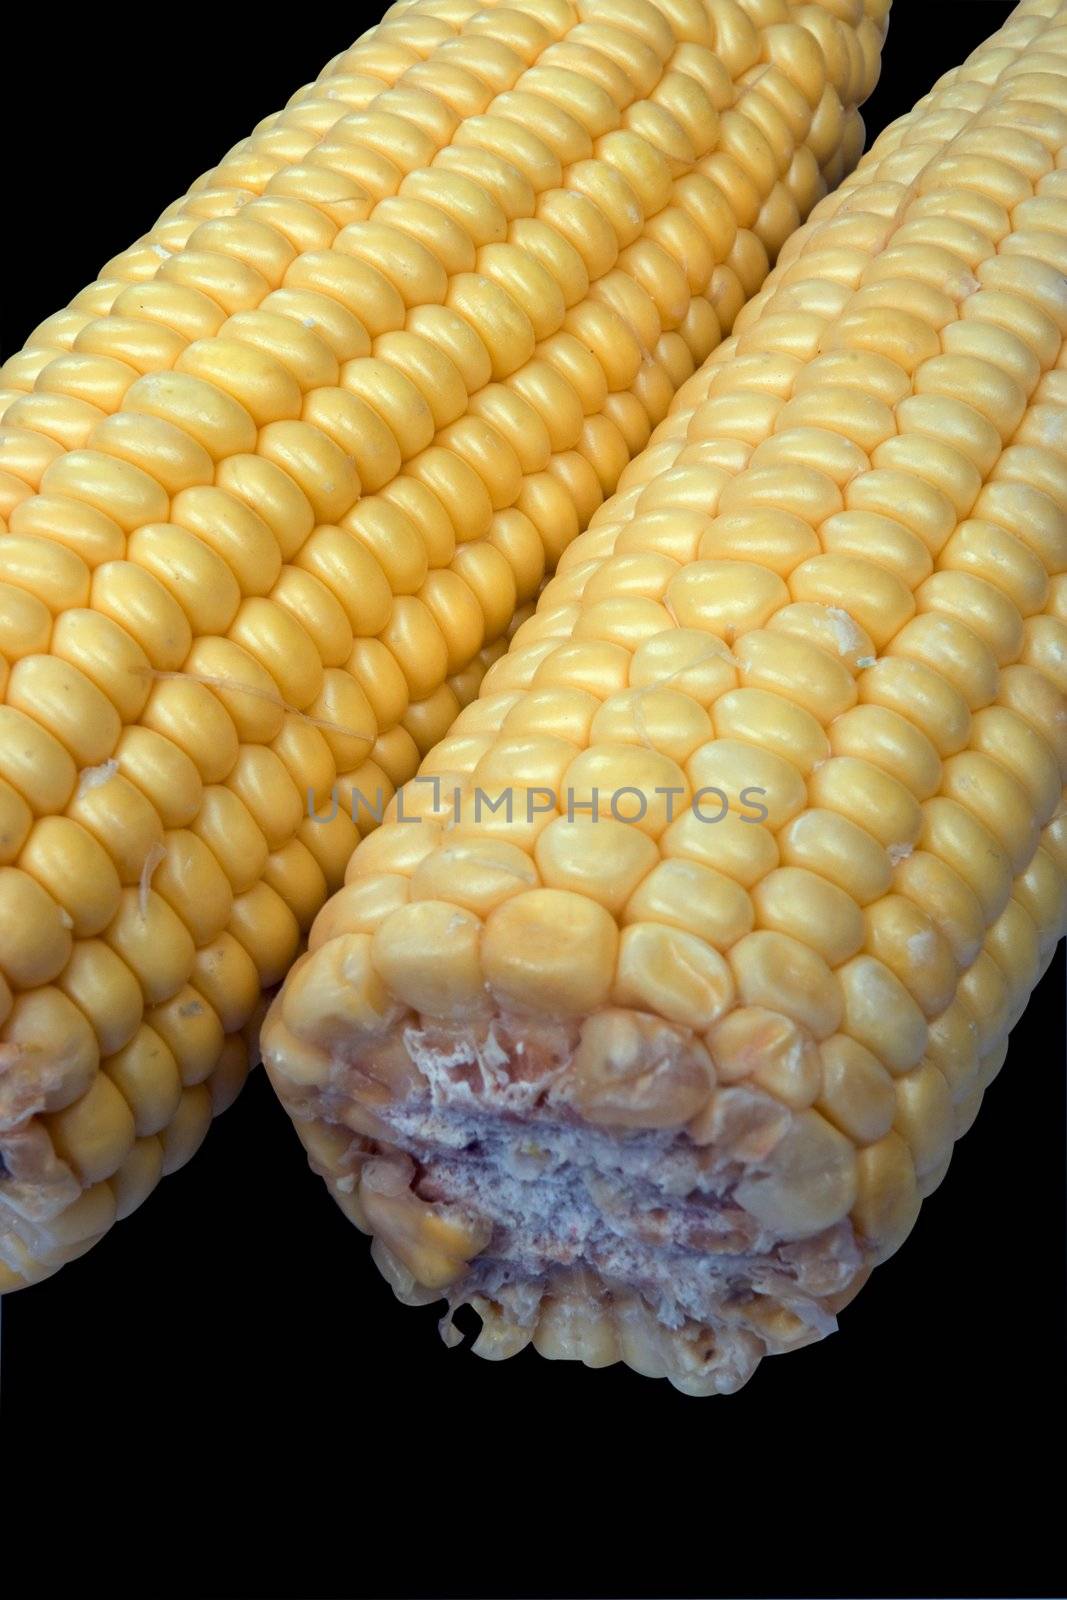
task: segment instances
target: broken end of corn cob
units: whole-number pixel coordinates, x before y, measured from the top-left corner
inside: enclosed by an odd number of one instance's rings
[[[457,1308],[470,1304],[483,1321],[474,1352],[498,1360],[532,1344],[543,1355],[602,1367],[620,1361],[693,1395],[734,1392],[764,1356],[800,1347],[832,1330],[836,1314],[913,1222],[919,1194],[892,1197],[892,1217],[865,1191],[872,1234],[862,1237],[854,1224],[859,1188],[856,1153],[849,1140],[806,1102],[818,1069],[818,1045],[793,1020],[760,1007],[733,1012],[720,1045],[647,1010],[615,1005],[564,1019],[487,1005],[455,1022],[394,1003],[383,1008],[374,978],[361,991],[357,934],[321,947],[268,1018],[263,1043],[273,1081],[293,1117],[311,1161],[350,1220],[374,1237],[374,1259],[400,1299],[409,1305],[447,1299],[446,1339]],[[377,1006],[383,1032],[343,1035],[325,992],[327,972],[344,983],[344,1006]],[[561,940],[554,907],[548,937]],[[310,990],[316,992],[314,1022],[306,1014]]]

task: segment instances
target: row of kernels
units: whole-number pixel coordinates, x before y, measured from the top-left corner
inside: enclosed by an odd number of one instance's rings
[[[611,822],[602,822],[581,827],[568,824],[558,835],[561,846],[566,846],[563,857],[553,841],[557,836],[554,831],[561,824],[549,824],[537,841],[537,859],[543,875],[547,874],[547,882],[566,882],[571,887],[599,898],[608,899],[609,909],[615,909],[627,882],[627,870],[624,859],[619,858],[619,877],[614,885],[607,873],[602,879],[594,875],[598,859],[603,859],[603,854],[609,854],[612,845],[617,847],[623,843],[634,848],[649,848],[645,845],[641,846],[641,835],[635,830],[626,835],[621,823],[611,827]],[[809,958],[802,954],[797,939],[789,938],[771,942],[767,948],[768,954],[760,956],[760,960],[771,960],[787,950],[792,950],[794,959],[801,963],[797,971],[797,992],[792,996],[799,1009],[809,1015],[813,1002],[811,994],[803,992],[805,985],[811,986],[812,973],[808,970]],[[651,896],[649,903],[653,917],[677,915],[678,920],[687,920],[683,904],[678,897],[678,885],[666,883],[671,874],[665,874],[663,891],[649,888],[640,892]],[[779,986],[779,998],[781,998],[781,973],[768,973],[765,979],[756,975],[762,971],[756,956],[764,946],[754,946],[752,957],[748,958],[744,968],[753,984],[775,980]],[[731,934],[726,934],[726,940],[743,932],[751,913],[745,915],[745,897],[734,889],[737,896],[737,917],[741,917],[741,922],[735,924]],[[825,974],[824,985],[826,998],[815,1008],[822,1016],[829,1005],[829,1015],[833,1016],[832,986],[829,971],[822,968]],[[850,938],[843,933],[843,925],[838,917],[838,925],[845,943],[841,948],[828,953],[841,958],[853,948],[862,933],[853,934]],[[640,937],[649,942],[664,942],[668,935],[663,931],[655,934],[646,927]],[[646,873],[653,862],[650,855],[648,861],[633,861],[638,877]],[[803,874],[798,874],[798,878],[805,878],[805,882],[799,883],[795,891],[791,881],[786,895],[804,892],[808,882]],[[378,840],[379,849],[373,852],[377,859],[389,846],[389,838],[383,837]],[[797,906],[798,898],[786,899],[781,903],[783,907]],[[776,919],[776,911],[771,900],[768,914],[772,924]],[[726,909],[722,896],[718,893],[718,909],[726,916]],[[637,915],[641,908],[636,906],[633,910],[627,909],[624,922],[632,915]],[[713,873],[710,878],[718,891],[721,880]],[[715,910],[715,901],[711,901],[706,913],[712,917]],[[876,970],[878,963],[867,963],[865,970]],[[888,971],[883,970],[883,979],[891,984]],[[565,874],[564,880],[558,880],[557,875],[561,868]],[[786,924],[795,930],[795,923],[789,921],[789,913]],[[648,982],[648,973],[641,977],[641,982]],[[598,827],[598,834],[593,834],[592,826]],[[700,931],[707,937],[707,926]],[[577,850],[577,845],[585,845],[581,850]],[[614,900],[609,898],[614,889]],[[645,994],[646,1001],[652,995]],[[664,910],[664,905],[673,909]],[[662,894],[668,897],[664,901]],[[819,1012],[819,1006],[825,1009]],[[787,878],[789,873],[781,876]],[[897,992],[898,986],[892,992]],[[812,881],[817,884],[819,880]]]
[[[1017,987],[1016,992],[1027,987],[1027,975],[1031,982],[1037,970],[1037,963],[1026,955],[1021,953],[1017,967],[1016,981]],[[1045,874],[1045,883],[1049,883],[1046,892],[1050,894],[1053,901],[1053,906],[1059,905],[1059,897],[1062,893],[1062,885],[1056,885],[1056,878],[1051,877],[1051,883],[1048,882],[1049,878],[1049,874]],[[1024,935],[1024,925],[1016,926],[1017,918],[1014,918],[1013,927],[1013,932],[1021,942],[1023,951],[1029,949],[1029,942]],[[1006,933],[1003,941],[1003,946],[1006,950],[1011,942]],[[1046,804],[1055,802],[1050,794],[1046,799]],[[974,952],[974,948],[968,951],[968,958],[973,958]],[[904,873],[905,868],[905,864],[899,870]],[[1001,742],[1000,750],[1003,752],[1003,742]],[[1029,856],[1029,847],[1025,853]],[[974,939],[974,932],[970,937]],[[1000,947],[1000,941],[998,941],[998,947]],[[1031,958],[1034,952],[1030,952]],[[1054,775],[1053,777],[1053,787],[1054,785]],[[1040,763],[1040,757],[1037,762]],[[1048,938],[1048,932],[1045,937]],[[1045,814],[1049,814],[1047,810]]]
[[[883,1132],[862,1164],[860,1199],[854,1214],[864,1235],[879,1240],[883,1248],[891,1248],[900,1232],[906,1229],[918,1204],[914,1159],[910,1158],[905,1142],[899,1136]],[[939,1101],[937,1084],[941,1076],[919,1069],[900,1081],[907,1089],[901,1100],[900,1115],[904,1127],[929,1138],[930,1127],[938,1125],[929,1108],[940,1104],[943,1113],[943,1095]],[[928,1150],[925,1156],[919,1155],[919,1163],[924,1169],[933,1156]]]
[[[108,763],[90,774],[71,806],[79,820],[44,816],[24,841],[19,872],[9,882],[12,895],[22,886],[24,899],[34,881],[39,884],[38,922],[48,904],[41,891],[50,891],[58,922],[81,938],[100,932],[130,960],[148,996],[159,1000],[181,982],[191,964],[192,946],[183,940],[184,924],[200,934],[195,943],[209,943],[229,917],[233,893],[203,839],[214,842],[239,890],[252,882],[261,863],[254,840],[261,837],[239,798],[225,790],[215,791],[228,837],[211,833],[216,806],[202,806],[206,797],[192,772],[189,812],[201,805],[197,826],[202,838],[186,833],[163,835],[154,808]],[[130,731],[147,761],[147,782],[159,776],[159,758],[176,752],[142,728]],[[155,850],[165,863],[157,883],[182,916],[179,922],[145,882],[146,865]],[[21,971],[23,984],[48,980],[40,961],[48,962],[42,935],[24,948],[36,956],[33,970]],[[141,884],[137,893],[119,890],[120,879]],[[112,867],[106,852],[121,839],[121,848]],[[256,859],[241,864],[241,839]],[[163,761],[164,776],[173,774],[173,759]],[[117,985],[118,1003],[122,1009],[123,985]],[[113,916],[105,919],[104,895]],[[280,963],[276,954],[269,963],[273,971]],[[296,942],[286,930],[287,947]]]

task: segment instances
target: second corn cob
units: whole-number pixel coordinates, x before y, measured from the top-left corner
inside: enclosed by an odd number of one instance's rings
[[[313,1160],[402,1301],[472,1303],[483,1317],[478,1352],[505,1357],[532,1341],[545,1355],[601,1366],[620,1359],[693,1395],[734,1390],[762,1358],[822,1336],[871,1270],[904,1240],[1005,1057],[1008,1034],[1066,926],[1067,855],[1067,5],[1027,0],[1003,30],[881,138],[853,177],[784,248],[778,269],[578,541],[503,658],[382,827],[359,847],[265,1024],[265,1059]]]
[[[858,104],[873,85],[887,0],[591,0],[530,0],[487,8],[467,0],[419,0],[399,7],[225,159],[5,364],[0,384],[0,1291],[40,1276],[87,1247],[190,1153],[241,1083],[262,989],[279,981],[361,832],[475,690],[483,659],[665,413],[673,394],[716,343],[791,228],[860,152]],[[335,789],[367,795],[369,809],[312,821]]]

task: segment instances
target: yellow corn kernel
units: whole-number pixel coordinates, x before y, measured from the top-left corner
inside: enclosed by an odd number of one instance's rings
[[[141,1026],[128,1044],[103,1062],[103,1070],[130,1107],[138,1138],[158,1133],[166,1127],[176,1111],[182,1090],[182,1082],[175,1059],[159,1035],[151,1027]]]

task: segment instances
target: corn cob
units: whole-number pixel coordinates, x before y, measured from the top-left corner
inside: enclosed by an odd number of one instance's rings
[[[84,1249],[189,1155],[242,1083],[262,989],[280,979],[363,829],[474,692],[510,621],[663,417],[674,392],[708,354],[792,227],[857,157],[863,136],[856,106],[873,85],[888,0],[591,0],[531,0],[485,9],[470,0],[420,0],[399,7],[225,159],[7,362],[0,380],[0,812],[0,1291],[40,1276]],[[336,785],[368,806],[312,821]]]
[[[880,138],[857,172],[783,249],[778,267],[577,542],[471,705],[349,864],[346,886],[323,910],[263,1029],[264,1059],[316,1167],[404,1303],[472,1303],[483,1320],[475,1351],[499,1359],[532,1342],[545,1356],[629,1365],[695,1395],[736,1390],[763,1356],[810,1343],[907,1235],[1005,1057],[1007,1036],[1065,927],[1067,722],[1067,3],[1026,0],[999,33]]]

